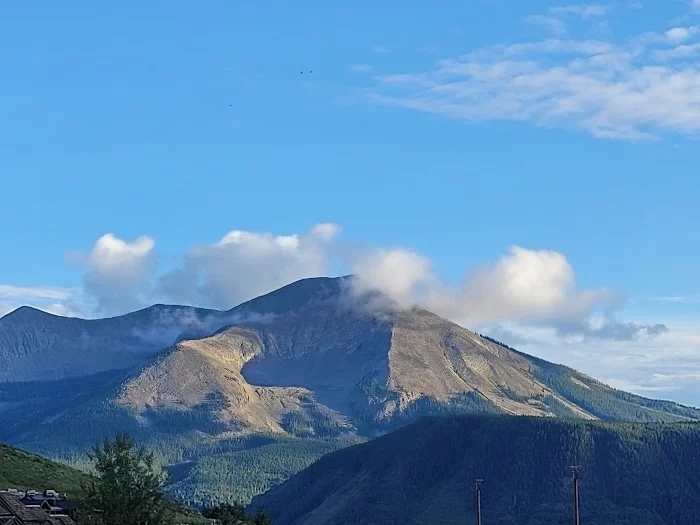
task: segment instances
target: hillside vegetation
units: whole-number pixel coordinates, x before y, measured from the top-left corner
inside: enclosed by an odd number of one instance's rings
[[[329,454],[283,484],[254,499],[251,506],[264,505],[277,525],[406,524],[460,525],[474,523],[474,478],[485,478],[482,495],[484,525],[550,525],[571,523],[572,489],[570,465],[581,465],[581,523],[588,525],[692,525],[700,523],[700,479],[697,475],[697,462],[700,457],[700,425],[695,423],[614,423],[571,421],[546,418],[477,416],[432,417],[369,442]]]
[[[42,491],[48,489],[56,490],[60,493],[66,493],[74,497],[80,497],[83,492],[83,486],[89,479],[88,475],[78,470],[66,466],[0,443],[0,489],[13,488],[25,490],[37,490]]]

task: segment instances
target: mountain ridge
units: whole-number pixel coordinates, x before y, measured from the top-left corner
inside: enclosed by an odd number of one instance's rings
[[[140,321],[137,326],[116,318],[128,328],[113,334],[97,334],[96,343],[118,341],[111,349],[99,346],[71,347],[80,331],[69,333],[68,343],[61,344],[61,332],[43,334],[41,326],[28,333],[60,340],[54,348],[67,351],[63,369],[90,374],[47,381],[52,376],[44,375],[31,383],[0,381],[0,418],[7,422],[0,430],[0,439],[53,457],[72,458],[84,453],[94,442],[117,431],[126,431],[161,451],[163,464],[191,462],[197,479],[208,479],[195,471],[215,456],[240,462],[249,441],[260,435],[318,441],[305,451],[308,461],[329,449],[320,442],[366,439],[400,428],[426,415],[472,413],[631,421],[669,421],[700,420],[700,410],[670,402],[651,400],[616,390],[574,370],[527,355],[417,307],[408,310],[376,312],[367,307],[373,302],[352,295],[347,277],[309,279],[296,282],[224,312],[153,306],[130,318]],[[102,359],[96,369],[81,366],[86,356],[103,358],[106,353],[118,366],[107,367]],[[183,499],[200,498],[201,487],[181,482]],[[266,472],[264,484],[275,481],[274,468]],[[301,463],[290,462],[281,471],[286,475]],[[167,338],[157,338],[164,319]],[[135,346],[130,356],[118,344]],[[40,352],[50,353],[50,345],[38,346]],[[273,450],[296,446],[288,441]],[[0,322],[0,342],[7,335]],[[245,494],[265,488],[259,484]],[[143,340],[156,342],[144,347]],[[50,359],[44,365],[57,366]]]
[[[543,418],[463,415],[427,418],[369,442],[330,453],[285,482],[254,498],[250,507],[264,506],[277,525],[340,525],[346,523],[455,525],[472,522],[474,514],[474,479],[482,478],[482,508],[484,525],[539,524],[570,523],[572,490],[570,465],[580,465],[581,522],[593,525],[693,525],[700,520],[700,483],[695,471],[695,459],[700,453],[700,423],[614,423]]]

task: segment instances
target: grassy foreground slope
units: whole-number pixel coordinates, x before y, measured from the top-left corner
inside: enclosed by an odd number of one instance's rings
[[[80,499],[84,494],[84,486],[90,481],[90,476],[82,471],[0,443],[0,489],[13,488],[24,490],[37,490],[42,491],[48,489],[67,494],[72,498]],[[175,523],[198,525],[209,523],[200,514],[176,502],[172,502],[172,508],[175,513]]]
[[[483,524],[553,525],[570,523],[572,495],[570,465],[581,465],[581,522],[590,525],[691,525],[700,523],[700,478],[696,472],[700,456],[700,423],[610,423],[573,421],[547,418],[477,416],[431,417],[372,441],[329,454],[283,484],[254,499],[251,506],[264,505],[277,525],[337,525],[360,522],[365,525],[412,524],[473,524],[474,507],[473,490],[475,478],[485,478],[483,489]]]
[[[21,450],[0,444],[0,489],[12,488],[41,490],[50,489],[76,497],[82,495],[82,484],[89,479],[88,475],[80,471],[46,459],[40,456],[28,453]]]

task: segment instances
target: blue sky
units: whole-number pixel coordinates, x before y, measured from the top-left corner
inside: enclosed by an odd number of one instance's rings
[[[103,316],[165,299],[223,307],[301,276],[366,269],[368,283],[390,287],[402,301],[425,299],[425,288],[440,290],[435,308],[470,327],[479,322],[536,354],[570,364],[631,390],[700,404],[700,288],[697,284],[700,180],[697,176],[700,110],[700,6],[684,0],[573,4],[564,2],[487,0],[443,3],[438,10],[426,3],[364,2],[298,5],[210,2],[204,7],[185,2],[60,3],[36,9],[23,2],[2,6],[0,24],[0,191],[2,206],[0,311],[26,303],[62,313]],[[549,282],[552,292],[535,305],[496,303],[477,316],[473,298],[483,284],[510,291],[509,271]],[[628,338],[591,337],[570,326],[598,326],[611,315],[617,324],[633,323]],[[246,232],[233,251],[216,248],[233,229]],[[413,270],[399,283],[390,261]],[[665,325],[663,334],[644,335],[643,326]],[[322,222],[339,228],[314,230]],[[518,258],[512,246],[528,250]],[[566,319],[551,312],[566,309]]]

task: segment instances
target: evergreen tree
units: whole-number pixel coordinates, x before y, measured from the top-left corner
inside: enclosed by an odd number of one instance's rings
[[[256,512],[252,518],[252,525],[273,525],[271,518],[265,513],[262,507],[258,507]]]
[[[244,507],[239,504],[226,504],[206,510],[202,513],[204,517],[221,520],[222,525],[242,525],[248,523]]]
[[[206,510],[202,513],[205,517],[220,520],[223,525],[273,525],[271,518],[267,515],[260,506],[254,515],[250,516],[246,515],[244,506],[237,504],[225,504],[220,506]]]
[[[171,525],[173,517],[167,500],[160,490],[165,480],[165,476],[161,470],[154,467],[154,458],[152,453],[148,453],[142,448],[137,448],[133,439],[126,434],[117,434],[113,442],[106,438],[101,447],[95,446],[90,457],[97,476],[86,488],[86,495],[79,522],[98,525]]]

